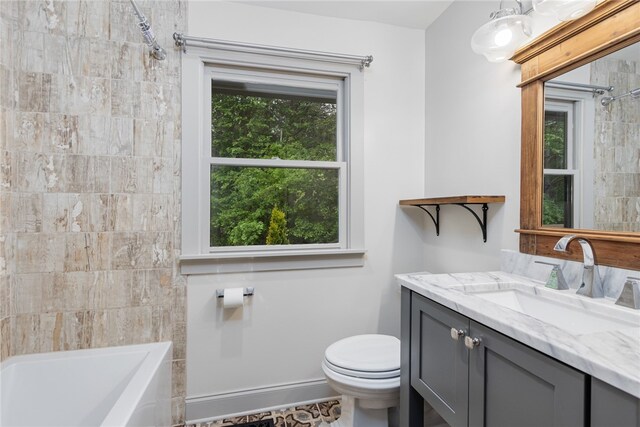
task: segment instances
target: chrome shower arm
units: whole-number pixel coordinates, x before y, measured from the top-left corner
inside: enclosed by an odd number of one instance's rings
[[[640,98],[640,88],[635,88],[637,89],[630,90],[629,92],[616,96],[607,96],[602,98],[601,101],[601,105],[606,106],[607,106],[614,101],[630,96],[635,99],[636,98]]]
[[[150,48],[150,55],[154,58],[158,60],[164,60],[166,57],[166,52],[157,42],[156,38],[146,17],[141,11],[135,1],[136,0],[130,0],[135,14],[139,20],[138,25],[141,31],[144,38],[145,42]]]
[[[135,13],[139,21],[139,25],[142,29],[143,23],[145,23],[148,25],[148,22],[144,14],[142,13],[137,4],[134,0],[130,0],[131,3]]]

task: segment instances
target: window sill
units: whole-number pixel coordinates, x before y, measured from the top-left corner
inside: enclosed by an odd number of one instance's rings
[[[185,275],[269,271],[330,268],[359,267],[363,266],[366,252],[364,249],[337,249],[333,250],[322,250],[263,252],[224,253],[192,255],[184,255],[180,257],[180,272]]]

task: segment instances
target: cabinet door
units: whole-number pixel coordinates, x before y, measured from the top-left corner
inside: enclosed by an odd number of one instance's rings
[[[420,394],[442,417],[452,427],[467,426],[468,412],[468,352],[464,345],[464,335],[455,340],[451,334],[451,328],[467,332],[469,322],[467,318],[425,298],[414,294],[412,303],[411,348],[411,384]]]
[[[636,427],[640,426],[640,399],[607,384],[595,378],[592,378],[591,387],[591,427]]]
[[[503,427],[554,427],[585,427],[585,374],[567,366],[480,324],[470,321],[470,337],[480,339],[479,345],[470,351],[469,370],[469,426]]]

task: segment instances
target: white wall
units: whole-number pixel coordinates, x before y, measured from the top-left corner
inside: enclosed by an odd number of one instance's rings
[[[341,337],[363,333],[399,333],[399,291],[393,279],[394,273],[415,271],[424,269],[424,216],[416,210],[400,211],[398,199],[422,196],[424,192],[424,83],[424,32],[380,24],[321,17],[240,4],[217,2],[189,2],[188,19],[189,35],[289,47],[366,55],[371,53],[374,58],[371,68],[365,70],[365,245],[368,252],[365,266],[361,268],[192,276],[188,280],[187,397],[206,396],[323,378],[320,365],[325,347]],[[229,286],[255,286],[255,294],[242,312],[229,316],[216,306],[215,289]]]
[[[591,74],[591,63],[586,64],[573,70],[568,71],[553,79],[552,80],[563,82],[570,82],[584,84],[590,84]]]
[[[441,221],[440,236],[436,238],[434,224],[428,224],[425,231],[426,269],[433,272],[479,271],[499,269],[500,248],[518,250],[518,239],[514,229],[519,227],[520,143],[520,90],[516,86],[519,81],[520,67],[512,62],[490,63],[470,49],[470,40],[473,32],[489,19],[489,13],[497,8],[497,2],[475,1],[456,1],[426,30],[426,130],[425,191],[428,196],[476,195],[506,195],[506,204],[489,204],[488,219],[488,242],[483,243],[479,225],[469,212],[458,206],[443,206],[440,213]]]

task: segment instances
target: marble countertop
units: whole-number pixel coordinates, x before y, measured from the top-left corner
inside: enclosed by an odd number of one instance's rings
[[[635,326],[612,331],[589,332],[574,334],[529,316],[464,292],[470,290],[477,290],[488,285],[497,286],[514,286],[509,284],[532,287],[532,292],[575,292],[575,290],[563,291],[552,291],[544,287],[544,283],[510,273],[498,271],[494,272],[443,274],[416,273],[395,275],[401,285],[480,323],[624,391],[640,399],[640,311],[614,306],[614,299],[609,298],[590,300],[586,303],[597,309],[606,306],[613,306],[618,310],[626,310],[621,314]],[[576,305],[580,305],[583,297],[574,298]]]

